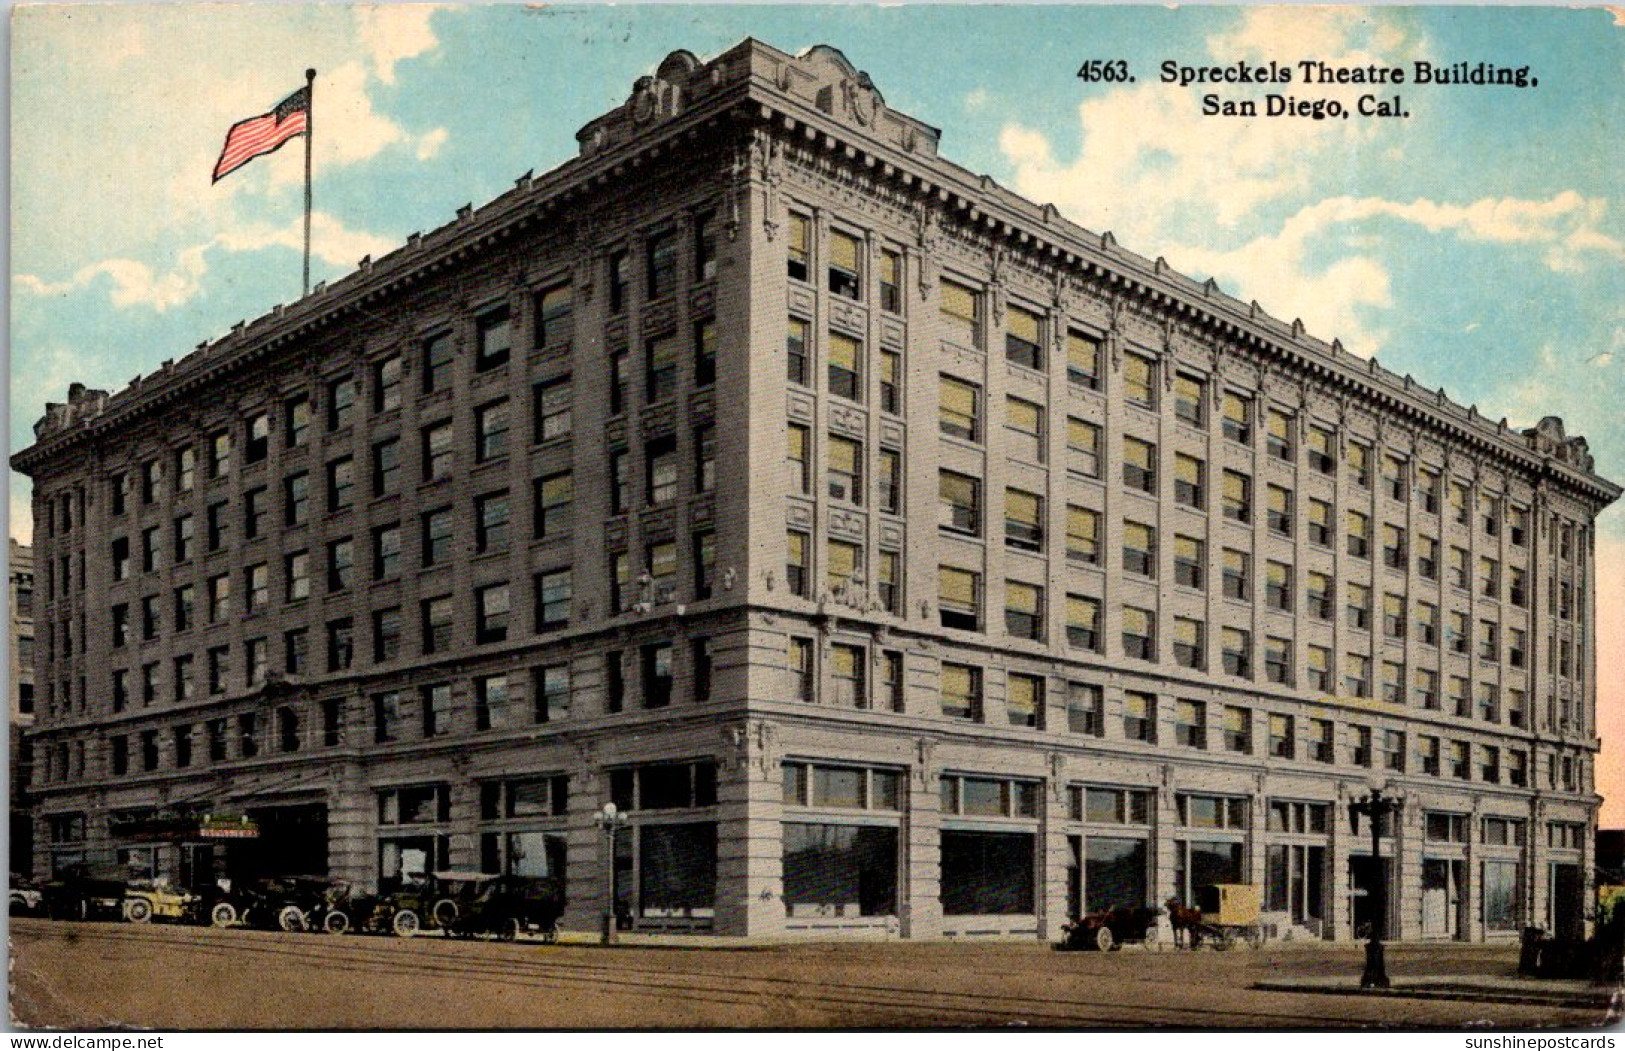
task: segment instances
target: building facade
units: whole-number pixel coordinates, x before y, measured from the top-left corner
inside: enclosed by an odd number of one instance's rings
[[[33,820],[28,808],[26,795],[31,777],[32,748],[26,737],[34,721],[34,664],[33,609],[34,595],[32,549],[10,539],[8,553],[10,625],[10,691],[8,751],[9,789],[9,872],[25,874],[33,871],[32,846]]]
[[[375,887],[445,866],[552,876],[568,888],[567,926],[590,928],[609,898],[625,926],[726,933],[1053,937],[1079,911],[1184,899],[1209,882],[1257,883],[1277,933],[1347,939],[1367,925],[1372,880],[1390,881],[1390,930],[1405,938],[1485,938],[1583,924],[1596,819],[1593,517],[1620,494],[1555,418],[1520,432],[1126,249],[937,156],[938,131],[899,112],[834,48],[792,56],[749,40],[706,64],[676,51],[617,108],[580,130],[578,157],[274,312],[112,394],[75,387],[12,462],[33,477],[41,598],[35,779],[40,868],[99,857],[193,881],[206,874],[327,871]],[[1407,798],[1374,859],[1346,807],[1376,777]],[[219,814],[251,819],[258,835],[227,845],[153,830]],[[631,818],[612,839],[593,824],[606,801]]]

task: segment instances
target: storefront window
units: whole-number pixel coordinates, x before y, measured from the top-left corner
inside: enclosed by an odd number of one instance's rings
[[[941,898],[944,915],[1019,915],[1033,913],[1034,891],[1034,835],[1024,832],[979,832],[944,830],[941,834]]]
[[[1091,836],[1087,838],[1085,854],[1085,914],[1123,907],[1141,907],[1147,902],[1147,844],[1145,840]]]
[[[646,825],[639,828],[639,871],[638,878],[640,913],[646,917],[711,917],[714,913],[717,852],[717,827],[715,821],[688,824]]]
[[[789,916],[886,916],[895,914],[897,882],[897,829],[886,827],[801,823],[785,823],[783,837],[784,898]]]

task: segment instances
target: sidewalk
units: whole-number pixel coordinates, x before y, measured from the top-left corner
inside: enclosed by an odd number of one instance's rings
[[[1570,1007],[1616,1006],[1616,1013],[1621,1000],[1621,989],[1612,985],[1581,980],[1528,978],[1516,976],[1466,975],[1392,976],[1390,989],[1361,989],[1354,975],[1263,980],[1252,985],[1257,990],[1423,999],[1465,1000],[1489,1003],[1504,1003]]]

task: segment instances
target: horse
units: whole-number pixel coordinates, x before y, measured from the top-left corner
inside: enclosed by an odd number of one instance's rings
[[[1185,948],[1189,942],[1189,947],[1194,949],[1200,946],[1202,938],[1202,915],[1200,909],[1184,906],[1177,897],[1171,897],[1166,904],[1176,948]]]

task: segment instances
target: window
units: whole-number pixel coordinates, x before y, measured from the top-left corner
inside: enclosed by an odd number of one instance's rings
[[[1069,330],[1067,336],[1067,372],[1069,381],[1091,390],[1099,390],[1099,382],[1101,351],[1101,341],[1094,337],[1075,330]]]
[[[1149,661],[1156,661],[1155,617],[1152,611],[1133,607],[1124,607],[1122,613],[1122,639],[1124,652],[1126,656]]]
[[[1043,589],[1035,585],[1013,581],[1005,581],[1005,613],[1006,631],[1011,637],[1042,641],[1043,636]]]
[[[326,469],[327,479],[327,511],[336,512],[350,508],[353,501],[354,481],[354,463],[352,457],[346,456],[329,462]]]
[[[982,668],[943,662],[941,670],[940,686],[941,696],[941,711],[944,716],[970,721],[982,721]]]
[[[1157,475],[1156,468],[1157,448],[1154,443],[1126,436],[1123,440],[1123,483],[1128,488],[1154,494],[1157,490]]]
[[[538,348],[550,347],[569,340],[573,333],[573,298],[570,283],[564,282],[547,288],[536,294],[534,301],[535,327],[534,345]]]
[[[641,646],[641,659],[643,703],[645,708],[658,708],[668,706],[671,700],[673,681],[672,658],[672,647],[670,643],[663,642]]]
[[[538,633],[566,628],[570,622],[570,608],[573,596],[572,571],[568,567],[535,574],[533,582],[535,593],[535,625]]]
[[[861,709],[868,708],[866,685],[867,654],[863,647],[834,642],[831,646],[832,685],[834,690],[833,703],[840,706]]]
[[[372,447],[372,494],[376,497],[385,495],[394,491],[397,485],[401,467],[399,438],[391,438],[375,443]]]
[[[790,276],[798,281],[808,280],[809,246],[811,242],[811,221],[805,216],[790,212],[790,234],[785,249]]]
[[[810,491],[810,430],[802,425],[792,423],[787,425],[787,448],[786,459],[791,481],[791,492],[806,494]]]
[[[1042,551],[1044,538],[1044,501],[1040,496],[1015,489],[1007,489],[1005,496],[1005,542],[1007,546],[1028,551]]]
[[[620,414],[628,409],[630,402],[630,378],[628,361],[629,355],[625,350],[610,354],[610,414]]]
[[[1371,488],[1371,467],[1372,451],[1369,445],[1351,440],[1347,447],[1347,460],[1353,482],[1361,488]]]
[[[1175,476],[1174,495],[1176,503],[1191,507],[1199,510],[1205,508],[1205,463],[1199,458],[1178,452],[1175,457]]]
[[[716,325],[714,319],[706,319],[695,323],[694,328],[695,387],[701,388],[714,385],[716,378]]]
[[[423,480],[427,482],[451,476],[454,456],[452,421],[446,420],[425,427],[422,431],[422,448]]]
[[[1478,688],[1479,692],[1479,718],[1486,722],[1495,723],[1500,721],[1499,689],[1496,685],[1489,683],[1480,683]]]
[[[1388,703],[1398,705],[1404,703],[1405,691],[1404,683],[1405,677],[1405,665],[1399,662],[1383,661],[1382,666],[1382,699]]]
[[[1349,509],[1346,516],[1347,551],[1350,556],[1364,559],[1370,557],[1370,517],[1360,512]]]
[[[509,680],[506,675],[479,676],[474,679],[476,730],[507,729],[520,725],[522,721],[517,706],[512,703]]]
[[[1223,473],[1223,514],[1225,518],[1244,523],[1251,522],[1252,480],[1246,474],[1226,469]]]
[[[1205,667],[1205,624],[1200,620],[1175,616],[1173,624],[1173,651],[1175,661],[1179,666],[1194,669],[1201,669]]]
[[[1390,593],[1384,595],[1383,606],[1383,632],[1388,638],[1403,639],[1406,635],[1407,624],[1405,613],[1405,602],[1403,596]]]
[[[122,647],[128,642],[130,633],[129,616],[129,607],[127,603],[114,604],[111,609],[112,627],[111,639],[113,647]]]
[[[1180,699],[1175,701],[1175,743],[1183,747],[1199,749],[1206,749],[1206,704],[1199,701]]]
[[[428,654],[447,651],[451,645],[453,636],[453,604],[450,596],[439,596],[421,601],[421,610],[423,653]]]
[[[902,410],[901,388],[902,378],[901,355],[895,352],[882,350],[880,354],[880,394],[882,411],[898,415]]]
[[[646,259],[646,279],[647,297],[653,301],[675,293],[677,277],[678,241],[676,230],[665,230],[650,236],[645,245]]]
[[[509,587],[505,582],[478,587],[475,592],[476,608],[476,644],[486,644],[505,641],[508,636],[509,617],[511,609]]]
[[[116,516],[126,514],[128,499],[132,491],[131,479],[127,473],[120,472],[111,479],[109,487],[110,491],[110,513]]]
[[[270,423],[269,413],[259,412],[249,417],[245,424],[245,463],[255,463],[263,461],[269,455]]]
[[[1470,518],[1469,505],[1469,492],[1466,484],[1454,481],[1450,481],[1448,490],[1452,519],[1458,524],[1467,524]]]
[[[980,630],[980,609],[981,581],[980,574],[971,571],[948,566],[939,566],[939,611],[940,623],[944,627],[973,631]]]
[[[1343,685],[1345,693],[1353,697],[1364,698],[1371,696],[1371,662],[1369,657],[1353,653],[1345,653],[1343,661]]]
[[[1384,563],[1387,567],[1404,571],[1408,566],[1407,531],[1402,527],[1389,523],[1383,523],[1383,553]]]
[[[1526,571],[1518,567],[1509,567],[1508,600],[1515,606],[1528,609],[1529,604],[1529,596]]]
[[[1123,526],[1123,566],[1125,571],[1154,579],[1156,575],[1156,527],[1130,521],[1126,521]]]
[[[1480,593],[1485,597],[1496,599],[1499,594],[1499,564],[1497,560],[1485,557],[1481,557],[1479,561],[1479,573]]]
[[[1126,692],[1124,696],[1123,717],[1125,739],[1135,741],[1154,742],[1156,738],[1156,697],[1151,694],[1135,692]]]
[[[1098,652],[1100,645],[1100,627],[1101,607],[1098,599],[1076,595],[1067,595],[1067,635],[1069,647]]]
[[[951,338],[973,347],[981,348],[981,320],[982,298],[980,293],[968,287],[949,280],[942,280],[940,287],[940,312],[944,331]]]
[[[1068,417],[1068,451],[1072,454],[1072,468],[1087,477],[1099,477],[1100,473],[1099,463],[1101,432],[1099,427],[1076,418]]]
[[[1124,356],[1122,370],[1124,397],[1129,404],[1155,410],[1156,406],[1156,363],[1150,359],[1137,354],[1130,353]]]
[[[1409,490],[1409,459],[1403,456],[1392,454],[1384,454],[1382,468],[1384,489],[1390,499],[1403,503],[1407,501]]]
[[[1224,435],[1227,439],[1250,446],[1252,437],[1253,402],[1250,397],[1228,390],[1223,393],[1221,401],[1222,429]]]
[[[130,542],[128,537],[120,537],[114,539],[111,544],[111,564],[113,580],[120,581],[128,579],[131,573],[132,561],[130,551]],[[211,506],[210,520],[213,527],[215,515]],[[212,544],[211,549],[219,545]]]
[[[1006,435],[1011,456],[1035,463],[1045,463],[1043,442],[1044,436],[1043,428],[1044,410],[1040,405],[1014,397],[1008,397],[1006,401]]]
[[[895,250],[883,248],[880,254],[880,304],[882,310],[893,313],[900,313],[902,308],[902,255]]]
[[[1037,313],[1013,304],[1007,307],[1005,347],[1007,360],[1030,369],[1042,370],[1044,366],[1043,339],[1042,335],[1043,321]]]
[[[1007,675],[1006,702],[1007,719],[1010,725],[1032,728],[1042,728],[1045,692],[1044,678],[1012,672]]]
[[[981,441],[980,414],[981,390],[976,385],[944,375],[941,379],[940,429],[943,434],[973,442]]]
[[[830,293],[856,300],[861,298],[861,278],[860,265],[861,243],[858,238],[839,231],[831,230],[829,236],[828,289]]]
[[[826,585],[833,595],[851,595],[861,592],[863,569],[863,549],[860,545],[832,539],[828,543],[828,549]]]
[[[373,662],[384,663],[396,659],[400,654],[402,631],[401,611],[399,607],[391,607],[373,612]]]
[[[534,480],[533,485],[533,535],[537,538],[560,536],[569,532],[572,524],[573,490],[573,475],[569,472],[563,472]]]
[[[812,702],[814,693],[813,652],[811,640],[792,636],[788,639],[787,656],[787,667],[791,675],[793,699],[803,702]]]
[[[231,472],[232,438],[230,431],[222,431],[211,435],[209,442],[209,478],[216,479],[226,477]]]
[[[810,568],[809,563],[810,538],[806,533],[792,530],[787,532],[787,549],[786,584],[791,595],[802,597],[807,597]]]
[[[1243,754],[1250,754],[1252,750],[1252,734],[1251,730],[1252,712],[1247,708],[1227,705],[1223,709],[1222,736],[1225,750]]]
[[[210,695],[218,695],[227,692],[230,673],[230,651],[228,646],[212,647],[207,651],[209,683],[208,687]]]
[[[664,506],[676,501],[678,486],[678,461],[675,437],[670,436],[649,442],[645,447],[646,485],[646,500],[650,507]]]
[[[1099,539],[1100,517],[1099,512],[1069,504],[1067,511],[1067,555],[1069,559],[1088,564],[1099,564]]]
[[[262,611],[269,606],[269,576],[268,567],[264,562],[247,567],[244,572],[248,611],[252,613]],[[154,619],[157,612],[154,608]]]
[[[1362,631],[1370,631],[1371,603],[1371,588],[1350,582],[1346,585],[1347,599],[1346,612],[1348,625]]]
[[[537,724],[567,719],[570,713],[572,684],[569,666],[565,663],[534,668],[532,672],[533,718]]]
[[[1267,507],[1267,525],[1269,530],[1278,535],[1290,537],[1293,533],[1294,515],[1294,494],[1292,490],[1270,484],[1266,489]]]
[[[1430,514],[1437,514],[1438,510],[1441,485],[1440,472],[1419,467],[1416,490],[1417,500],[1424,512]]]
[[[535,384],[532,389],[533,441],[539,443],[569,436],[573,428],[573,394],[570,376],[564,376],[556,379]]]
[[[882,608],[886,611],[894,614],[900,612],[902,601],[900,588],[901,566],[900,553],[892,551],[881,551],[877,576],[877,589]]]
[[[1500,498],[1495,496],[1486,496],[1482,502],[1482,521],[1484,534],[1491,537],[1498,536],[1500,531],[1501,511],[1502,502]]]
[[[447,388],[451,382],[456,350],[450,332],[441,332],[430,337],[423,343],[423,391],[428,393]]]
[[[667,336],[649,340],[645,345],[645,404],[652,404],[673,397],[677,389],[677,374],[679,351],[676,335]]]
[[[422,563],[425,567],[443,563],[450,557],[452,545],[453,511],[452,507],[444,507],[425,513],[422,517]]]
[[[786,349],[787,353],[787,377],[790,382],[802,386],[808,386],[808,344],[809,322],[792,316],[787,323]]]
[[[1272,683],[1290,685],[1294,684],[1292,642],[1289,638],[1266,637],[1265,656],[1266,679]]]
[[[1289,612],[1293,609],[1294,579],[1294,571],[1292,566],[1274,561],[1266,561],[1266,604],[1273,609]]]
[[[353,583],[353,572],[354,560],[353,543],[350,538],[342,538],[331,542],[327,546],[328,561],[327,590],[333,592],[344,590]]]
[[[230,592],[230,577],[227,573],[209,578],[207,583],[208,601],[208,617],[210,623],[223,623],[231,614]]]
[[[1221,646],[1223,663],[1226,674],[1246,678],[1252,678],[1251,651],[1251,632],[1225,626],[1221,633]]]
[[[328,382],[326,387],[327,401],[327,425],[329,431],[336,431],[354,423],[356,402],[359,394],[359,383],[353,376],[347,375]]]
[[[286,555],[284,559],[284,577],[286,584],[286,599],[291,602],[308,598],[310,593],[310,563],[308,551],[298,551]]]
[[[1469,568],[1469,554],[1467,550],[1457,547],[1451,547],[1450,571],[1451,577],[1451,585],[1456,588],[1466,590],[1470,585]]]
[[[864,490],[863,471],[864,456],[862,443],[852,439],[831,435],[829,439],[829,460],[826,472],[829,494],[832,499],[847,501],[862,507]]]
[[[895,514],[901,513],[902,468],[900,451],[883,448],[879,450],[879,473],[877,481],[877,489],[880,511]]]
[[[508,401],[504,399],[478,407],[475,411],[477,462],[486,462],[506,452],[508,425]]]
[[[1246,601],[1250,596],[1250,556],[1234,549],[1223,549],[1222,554],[1222,592],[1225,597]]]
[[[511,347],[511,327],[509,309],[505,306],[483,312],[475,321],[476,351],[475,372],[485,372],[506,364],[509,360]]]
[[[976,478],[943,470],[939,474],[939,491],[941,503],[941,527],[950,531],[972,535],[981,535],[981,481]]]
[[[1272,407],[1266,412],[1266,444],[1267,452],[1276,459],[1290,461],[1294,458],[1293,433],[1295,429],[1296,418],[1294,414],[1288,411]]]
[[[510,513],[507,489],[478,496],[475,501],[476,517],[476,552],[481,554],[504,549],[508,546]]]
[[[1323,693],[1329,693],[1333,688],[1331,666],[1331,652],[1329,648],[1311,645],[1307,649],[1307,660],[1310,688]]]
[[[399,523],[388,524],[372,529],[372,579],[377,580],[387,579],[397,576],[400,570],[401,554],[401,537]]]
[[[1199,428],[1205,425],[1206,383],[1204,379],[1183,373],[1177,373],[1174,381],[1175,413],[1177,419],[1191,426]]]

